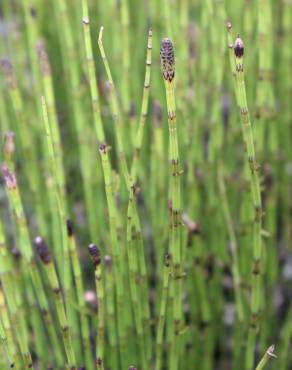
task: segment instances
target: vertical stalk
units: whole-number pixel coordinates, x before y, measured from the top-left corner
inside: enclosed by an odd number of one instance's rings
[[[234,49],[236,69],[236,85],[243,136],[246,148],[246,154],[249,165],[250,183],[254,211],[253,230],[253,261],[251,282],[252,284],[251,290],[250,319],[247,343],[245,369],[249,370],[253,368],[254,360],[254,352],[257,332],[259,325],[259,314],[261,306],[262,286],[261,282],[262,268],[262,243],[261,236],[262,214],[262,206],[260,185],[259,174],[258,175],[259,168],[256,159],[253,135],[253,130],[251,124],[247,103],[245,87],[243,58],[244,48],[242,40],[238,37],[234,44]]]
[[[96,353],[96,364],[98,370],[104,370],[104,351],[105,347],[104,343],[105,335],[105,317],[104,296],[103,273],[102,271],[100,251],[98,249],[95,244],[89,244],[88,249],[90,254],[95,268],[95,280],[96,290],[98,301],[98,326],[97,330]]]
[[[171,369],[174,370],[178,368],[179,351],[180,347],[178,339],[181,328],[182,305],[181,298],[181,279],[182,277],[181,264],[181,221],[180,181],[179,177],[181,174],[179,158],[176,117],[175,99],[174,90],[175,64],[173,45],[170,39],[166,38],[162,40],[160,52],[162,74],[164,79],[165,86],[168,115],[169,141],[169,157],[171,169],[170,170],[170,212],[171,216],[170,235],[170,250],[173,260],[174,293],[176,297],[174,300],[173,311],[174,326],[173,341],[173,347],[171,353],[172,358],[171,363]]]
[[[113,257],[113,266],[114,278],[117,300],[117,307],[119,307],[119,311],[117,316],[118,328],[119,346],[122,364],[125,362],[125,339],[126,341],[125,314],[124,289],[124,280],[122,262],[122,257],[120,243],[118,242],[117,225],[117,211],[115,203],[112,180],[111,168],[109,164],[108,147],[105,143],[99,146],[99,151],[101,156],[102,162],[106,195],[108,206],[110,229],[111,241]]]
[[[85,354],[85,359],[86,369],[93,370],[93,360],[91,351],[90,334],[90,330],[87,316],[86,311],[86,307],[84,297],[84,288],[82,278],[81,265],[78,257],[78,253],[76,244],[76,240],[74,234],[74,229],[72,221],[67,220],[67,229],[70,255],[72,264],[73,276],[75,284],[76,295],[77,299],[78,307],[80,314],[81,333],[82,339],[82,343]]]
[[[76,363],[75,356],[72,344],[71,331],[69,327],[63,298],[55,267],[52,258],[50,251],[43,238],[37,236],[34,241],[36,249],[44,265],[46,273],[51,289],[53,293],[55,306],[56,307],[57,315],[61,331],[66,354],[67,358],[68,367],[72,370],[76,370]]]
[[[162,293],[160,305],[159,315],[157,327],[156,340],[156,351],[155,366],[155,370],[159,370],[162,369],[163,347],[163,339],[165,323],[166,315],[166,311],[168,298],[169,284],[169,280],[171,265],[171,258],[170,254],[166,253],[164,259],[163,277],[162,288]]]

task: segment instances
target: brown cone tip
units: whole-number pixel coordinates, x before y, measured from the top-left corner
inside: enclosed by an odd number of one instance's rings
[[[73,222],[69,219],[66,222],[67,230],[67,234],[70,238],[74,233],[74,226]]]
[[[170,82],[171,82],[175,75],[175,63],[174,50],[172,41],[168,38],[163,38],[161,42],[160,51],[161,70],[163,75],[164,79]]]
[[[238,36],[235,41],[234,46],[234,51],[235,55],[237,58],[241,58],[243,56],[244,52],[244,45],[242,39]]]
[[[45,241],[41,236],[37,236],[34,241],[35,246],[36,250],[40,257],[43,263],[47,264],[51,262],[51,254],[49,249]]]
[[[101,261],[101,257],[100,252],[96,245],[95,244],[91,244],[88,246],[88,250],[95,266],[99,265]]]

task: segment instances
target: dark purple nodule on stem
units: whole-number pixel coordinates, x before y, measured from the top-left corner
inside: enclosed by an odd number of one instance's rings
[[[72,237],[74,233],[74,226],[73,222],[69,219],[66,221],[67,231],[67,235],[70,237]]]
[[[234,46],[234,51],[235,55],[237,58],[241,58],[243,56],[244,52],[244,45],[242,39],[238,36],[235,41]]]
[[[160,51],[161,70],[163,75],[164,79],[170,82],[172,81],[175,75],[175,63],[174,50],[172,41],[168,38],[163,38],[161,42]]]
[[[9,190],[15,189],[17,187],[17,183],[15,175],[12,173],[6,165],[3,165],[1,169],[2,169],[2,172],[4,179],[6,185]]]
[[[102,142],[99,146],[99,150],[100,152],[105,154],[107,151],[107,144],[103,143]]]
[[[95,244],[91,244],[88,246],[88,250],[90,254],[92,259],[95,266],[99,265],[101,261],[101,257],[100,252],[96,245]]]
[[[38,253],[41,259],[44,264],[49,264],[51,261],[51,254],[49,249],[45,241],[41,236],[37,236],[34,241],[37,253]]]
[[[138,369],[134,366],[130,366],[129,369],[130,370],[136,370]]]

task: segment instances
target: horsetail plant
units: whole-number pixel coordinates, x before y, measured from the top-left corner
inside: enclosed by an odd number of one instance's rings
[[[72,344],[71,329],[69,327],[63,298],[62,293],[58,279],[57,273],[52,258],[51,253],[46,243],[42,237],[37,236],[34,241],[35,247],[45,268],[46,273],[51,289],[53,293],[56,310],[61,331],[66,354],[69,368],[73,370],[76,370],[76,361],[74,352]]]
[[[44,289],[39,272],[36,267],[33,255],[27,224],[18,187],[17,181],[15,176],[6,165],[2,166],[2,170],[8,193],[10,203],[14,211],[14,216],[19,235],[19,239],[21,250],[25,260],[28,264],[29,268],[25,275],[28,279],[27,283],[32,284],[38,299],[42,312],[43,317],[48,329],[52,343],[57,346],[56,355],[59,363],[62,363],[62,355],[58,345],[58,341],[55,330],[53,326],[53,322]],[[27,355],[28,366],[31,365],[30,357]]]
[[[117,142],[119,161],[121,167],[121,171],[123,175],[128,189],[129,187],[129,172],[127,164],[124,146],[123,139],[123,132],[122,119],[118,101],[116,89],[109,64],[105,51],[103,44],[103,37],[104,27],[102,26],[99,31],[98,44],[101,56],[103,61],[107,76],[108,80],[109,88],[109,97],[113,118],[115,126],[115,131]]]
[[[256,161],[253,133],[247,103],[244,76],[244,68],[243,61],[244,47],[243,42],[239,36],[238,36],[234,44],[236,83],[236,92],[238,99],[239,109],[241,120],[243,136],[250,173],[250,185],[254,211],[253,240],[253,254],[252,277],[251,299],[250,308],[251,310],[246,355],[246,370],[252,369],[254,362],[254,352],[257,332],[259,325],[259,314],[261,307],[261,301],[262,293],[261,289],[262,263],[262,242],[261,238],[262,212],[262,206],[259,173],[259,167]]]
[[[171,215],[170,220],[170,234],[169,238],[171,255],[173,260],[173,270],[174,292],[176,296],[173,307],[174,333],[172,354],[174,357],[171,363],[171,369],[177,369],[178,363],[178,355],[179,347],[177,339],[180,333],[181,327],[182,308],[181,301],[181,280],[182,276],[181,245],[181,234],[180,236],[181,220],[180,181],[179,177],[181,174],[179,156],[176,117],[175,96],[174,92],[175,62],[174,50],[172,41],[168,38],[164,38],[161,43],[160,53],[161,69],[165,85],[168,116],[169,140],[169,157],[171,169],[170,170],[170,199],[169,206]]]
[[[88,319],[86,312],[86,307],[84,297],[84,289],[82,277],[81,268],[80,262],[78,257],[76,241],[74,233],[74,228],[72,220],[67,220],[67,229],[69,248],[72,265],[73,276],[75,284],[77,301],[78,305],[78,309],[80,314],[80,321],[82,341],[83,349],[84,347],[86,369],[93,370],[93,360],[91,350],[90,335],[90,331]]]
[[[75,370],[189,370],[231,369],[236,370],[291,369],[292,310],[291,297],[291,121],[292,5],[290,0],[227,1],[221,0],[121,1],[63,0],[2,0],[0,4],[0,228],[0,369]],[[229,19],[243,30],[245,46],[250,51],[243,56],[243,41],[235,37]],[[276,360],[270,343],[279,343]],[[229,56],[231,73],[225,74]],[[36,250],[31,237],[37,235]],[[255,157],[263,165],[260,172]],[[228,51],[223,41],[227,35]],[[161,40],[163,33],[170,38]]]
[[[15,213],[16,222],[18,226],[19,230],[19,234],[21,242],[23,249],[23,253],[27,260],[30,264],[30,270],[36,270],[33,268],[32,253],[30,246],[30,241],[28,235],[25,217],[24,216],[16,179],[14,175],[7,166],[3,165],[2,167],[2,171],[7,190],[9,194],[9,199],[11,203]],[[19,322],[19,327],[20,331],[17,333],[18,341],[20,348],[21,353],[25,364],[25,368],[29,369],[33,367],[31,353],[30,353],[27,341],[26,324],[25,324],[23,315],[20,315]],[[13,291],[11,291],[9,298],[11,314],[15,317],[17,311],[15,299],[13,296]],[[12,286],[7,286],[6,291],[10,290]]]
[[[117,221],[117,211],[115,203],[113,188],[111,168],[109,164],[108,147],[105,143],[99,145],[99,152],[101,156],[104,177],[104,181],[107,200],[109,217],[112,253],[114,261],[113,262],[113,266],[117,304],[119,308],[119,313],[117,319],[118,331],[118,335],[120,342],[120,347],[121,361],[126,361],[123,356],[125,348],[126,333],[125,322],[124,282],[121,249],[118,239]]]
[[[102,263],[100,252],[98,248],[97,248],[95,244],[90,244],[88,247],[89,252],[93,262],[95,269],[95,278],[96,290],[98,302],[98,326],[97,330],[96,351],[96,364],[98,370],[104,370],[104,346],[105,324],[105,317],[104,296],[103,275],[101,261]]]
[[[156,339],[156,353],[155,366],[155,370],[159,370],[162,368],[163,346],[163,337],[165,324],[167,303],[168,299],[169,285],[169,281],[171,266],[171,257],[169,253],[166,253],[164,259],[164,267],[163,274],[162,291],[161,300],[158,321]]]

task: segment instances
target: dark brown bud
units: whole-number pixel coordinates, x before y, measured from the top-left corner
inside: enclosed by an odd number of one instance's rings
[[[164,38],[161,42],[160,53],[161,69],[164,79],[170,82],[172,81],[175,75],[175,63],[174,50],[172,41],[168,38]]]
[[[241,58],[243,56],[244,52],[244,45],[242,39],[238,36],[235,41],[234,46],[234,51],[235,55],[237,58]]]
[[[41,236],[37,236],[34,241],[35,246],[36,250],[39,255],[41,259],[44,264],[49,264],[51,261],[51,254],[49,249],[45,241]]]
[[[88,250],[90,254],[92,259],[95,266],[99,265],[101,261],[101,257],[100,252],[96,245],[95,244],[91,244],[88,246]]]
[[[73,223],[69,218],[66,222],[67,229],[67,233],[68,237],[71,237],[74,233],[74,227]]]
[[[17,187],[17,183],[15,175],[12,173],[6,165],[3,165],[2,168],[2,172],[4,179],[6,185],[9,190],[15,189]]]

